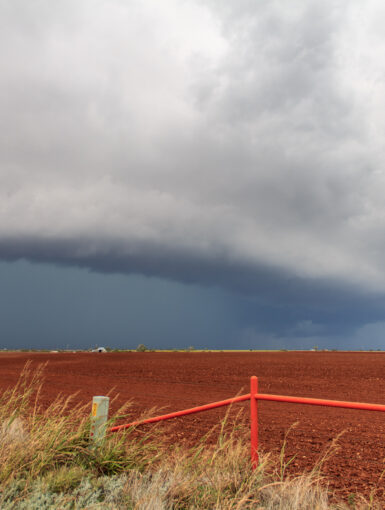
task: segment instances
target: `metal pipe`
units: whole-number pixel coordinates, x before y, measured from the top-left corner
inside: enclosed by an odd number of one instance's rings
[[[385,405],[379,404],[375,404],[343,401],[339,401],[322,399],[308,398],[287,396],[264,394],[256,394],[255,397],[259,400],[280,402],[301,404],[323,406],[329,407],[344,408],[360,410],[375,411],[385,412]]]
[[[234,403],[245,401],[250,399],[250,393],[244,395],[200,406],[184,410],[163,415],[126,424],[113,427],[109,429],[110,432],[114,432],[135,426],[149,423],[153,423],[187,415],[194,414],[200,412],[205,411],[224,406],[230,405]]]
[[[272,401],[279,402],[312,405],[361,410],[385,412],[385,405],[343,401],[309,398],[278,395],[262,394],[254,393],[256,400]],[[245,401],[250,399],[251,393],[244,395],[184,410],[163,415],[126,424],[113,427],[108,430],[114,432],[128,428],[148,423],[154,423],[166,420],[197,413],[232,404]]]

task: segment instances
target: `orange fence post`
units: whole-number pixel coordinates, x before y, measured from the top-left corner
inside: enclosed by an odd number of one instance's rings
[[[255,396],[258,392],[258,379],[256,376],[252,376],[250,380],[250,407],[251,429],[251,461],[253,470],[257,468],[259,458],[258,457],[258,424],[257,403],[257,399]]]

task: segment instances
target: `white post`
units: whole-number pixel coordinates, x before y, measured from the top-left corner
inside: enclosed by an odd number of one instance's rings
[[[105,438],[106,431],[106,424],[108,419],[109,401],[109,397],[101,396],[94,396],[92,402],[91,423],[90,436],[90,440],[95,443]]]

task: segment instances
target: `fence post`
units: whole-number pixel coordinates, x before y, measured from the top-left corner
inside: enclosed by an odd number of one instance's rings
[[[105,438],[106,431],[106,426],[108,418],[109,402],[109,397],[101,396],[94,396],[92,402],[91,422],[90,433],[90,439],[93,444]]]
[[[250,408],[251,430],[251,459],[252,469],[255,470],[258,464],[258,421],[257,404],[257,400],[255,396],[258,392],[258,379],[256,376],[252,376],[250,380]]]

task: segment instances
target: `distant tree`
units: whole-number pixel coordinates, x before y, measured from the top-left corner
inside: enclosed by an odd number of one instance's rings
[[[148,350],[148,348],[143,344],[139,344],[136,349],[137,352],[144,352]]]

